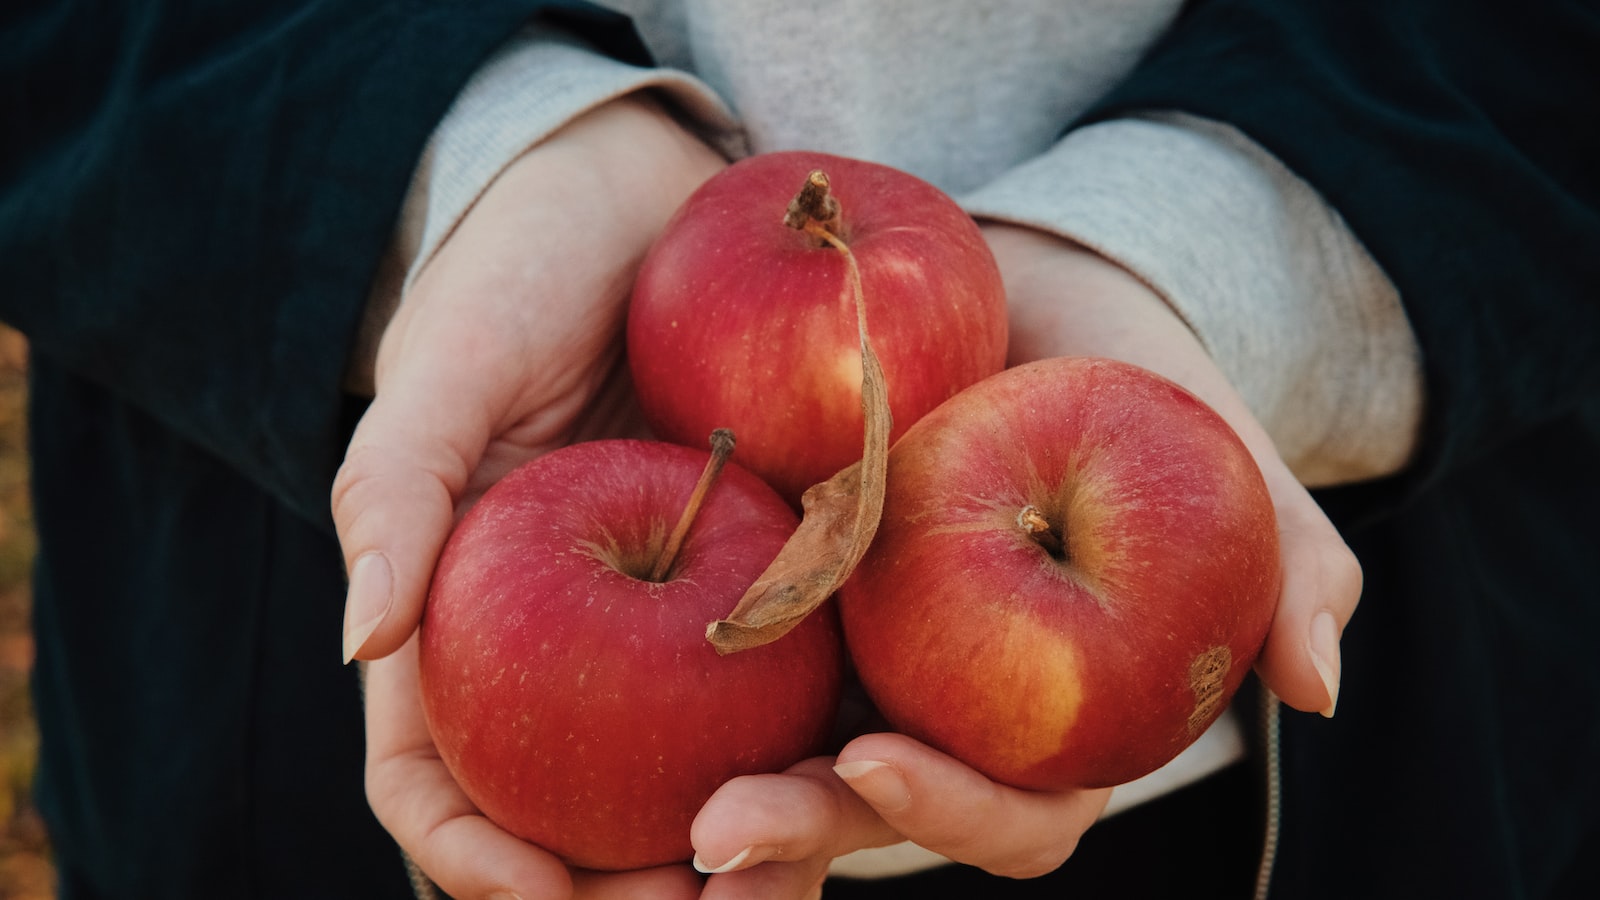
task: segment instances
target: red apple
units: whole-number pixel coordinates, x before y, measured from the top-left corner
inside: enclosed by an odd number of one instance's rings
[[[867,692],[893,726],[1014,787],[1049,790],[1117,785],[1157,769],[1194,740],[1219,715],[1257,657],[1275,609],[1281,580],[1274,510],[1257,466],[1234,432],[1215,412],[1186,390],[1139,367],[1104,359],[1059,358],[1010,369],[960,393],[912,427],[890,452],[885,512],[876,541],[837,597],[848,648]]]
[[[709,180],[679,209],[645,259],[634,288],[627,329],[628,353],[641,406],[656,435],[674,442],[695,445],[714,427],[729,426],[739,435],[741,462],[795,503],[806,488],[830,477],[862,455],[861,361],[855,303],[843,254],[817,237],[785,225],[786,209],[814,169],[825,172],[841,216],[833,232],[848,245],[860,269],[870,339],[884,369],[897,434],[960,389],[1003,368],[1008,327],[998,266],[974,222],[940,190],[902,171],[874,163],[809,152],[781,152],[746,158]]]
[[[426,719],[443,761],[474,804],[500,827],[581,867],[620,870],[688,860],[692,818],[717,787],[736,775],[779,771],[821,749],[835,719],[844,662],[835,612],[826,607],[777,643],[721,658],[703,637],[706,623],[726,613],[770,562],[797,525],[793,511],[772,489],[736,465],[728,464],[707,496],[667,574],[658,582],[650,574],[709,457],[703,450],[643,441],[598,441],[561,449],[517,468],[487,492],[456,527],[438,563],[421,628],[421,690]]]

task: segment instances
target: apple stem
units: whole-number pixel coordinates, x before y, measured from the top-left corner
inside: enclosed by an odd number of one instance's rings
[[[710,436],[711,456],[701,474],[680,517],[657,559],[648,580],[657,583],[664,582],[682,546],[684,540],[706,497],[735,448],[734,434],[730,429],[720,428],[713,431]]]
[[[784,217],[785,225],[817,238],[822,245],[830,246],[842,254],[847,264],[847,276],[854,298],[859,330],[865,340],[866,324],[864,296],[859,266],[849,246],[838,233],[841,223],[841,207],[836,197],[831,195],[831,181],[823,170],[813,170],[808,175],[801,189],[789,204]]]
[[[835,235],[840,227],[841,209],[838,200],[830,194],[831,182],[823,170],[815,170],[809,173],[801,189],[787,207],[784,218],[785,226],[817,236],[817,228],[830,235]]]
[[[1055,559],[1065,559],[1065,547],[1061,536],[1052,526],[1047,517],[1034,506],[1029,504],[1020,511],[1017,517],[1018,526]]]

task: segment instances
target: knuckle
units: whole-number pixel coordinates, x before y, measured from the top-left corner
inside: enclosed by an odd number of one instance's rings
[[[349,549],[353,541],[372,538],[374,533],[392,530],[397,510],[406,510],[406,522],[448,520],[456,498],[445,477],[421,466],[411,465],[378,447],[353,446],[344,463],[336,473],[330,491],[330,508],[337,533]]]
[[[392,827],[395,822],[397,807],[401,805],[394,780],[388,773],[385,766],[369,761],[364,768],[364,791],[368,806],[379,821],[387,827]]]
[[[1363,586],[1364,575],[1360,561],[1353,551],[1346,545],[1341,542],[1330,563],[1332,577],[1342,594],[1353,599],[1358,598]]]
[[[382,466],[373,446],[353,443],[347,451],[345,458],[335,474],[330,493],[330,505],[336,521],[342,521],[341,513],[348,511],[353,496],[361,486],[379,476]]]
[[[1363,587],[1364,575],[1360,561],[1344,542],[1340,541],[1324,549],[1320,556],[1316,588],[1322,599],[1322,604],[1334,610],[1340,621],[1341,628],[1353,613],[1359,602]]]

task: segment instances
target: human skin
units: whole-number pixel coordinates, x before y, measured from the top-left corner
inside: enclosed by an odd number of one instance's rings
[[[570,871],[554,857],[501,831],[473,808],[440,763],[419,710],[415,634],[434,561],[458,514],[516,463],[580,439],[637,434],[638,422],[621,357],[621,316],[632,274],[649,243],[684,196],[725,163],[651,104],[631,98],[610,103],[576,121],[519,159],[491,186],[398,304],[372,331],[381,338],[372,372],[357,362],[351,381],[374,387],[374,402],[358,427],[333,490],[333,512],[351,580],[346,613],[346,656],[367,662],[368,797],[379,819],[424,872],[452,896],[730,898],[802,898],[814,893],[836,855],[905,840],[998,874],[1022,878],[1047,873],[1067,858],[1104,807],[1109,790],[1026,793],[995,784],[969,768],[904,736],[876,732],[855,738],[835,757],[806,760],[785,773],[734,779],[702,808],[691,835],[705,880],[686,864],[606,876]],[[1194,390],[1234,426],[1260,464],[1279,518],[1285,578],[1278,609],[1258,670],[1268,686],[1293,708],[1332,713],[1338,682],[1337,638],[1360,596],[1360,567],[1193,334],[1154,291],[1114,264],[1074,244],[1024,228],[990,224],[984,230],[1005,277],[1012,332],[1011,363],[1072,353],[1116,357],[1148,367]]]

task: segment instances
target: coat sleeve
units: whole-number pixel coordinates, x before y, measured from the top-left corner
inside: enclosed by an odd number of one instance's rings
[[[35,2],[0,17],[0,269],[0,318],[24,332],[34,353],[110,390],[227,462],[310,518],[327,523],[327,493],[357,407],[341,390],[342,373],[371,283],[422,148],[462,84],[499,43],[536,15],[558,20],[605,52],[642,64],[649,57],[626,19],[579,3],[496,0],[474,3],[325,3],[267,0],[232,4]]]
[[[1421,451],[1402,479],[1409,490],[1385,493],[1402,498],[1514,435],[1559,418],[1575,416],[1600,393],[1600,166],[1600,132],[1593,117],[1600,108],[1600,8],[1590,1],[1513,4],[1452,0],[1354,0],[1342,3],[1282,3],[1275,0],[1201,0],[1190,5],[1134,73],[1090,113],[1091,120],[1173,108],[1232,124],[1313,185],[1346,220],[1398,289],[1422,350],[1427,397]]]

